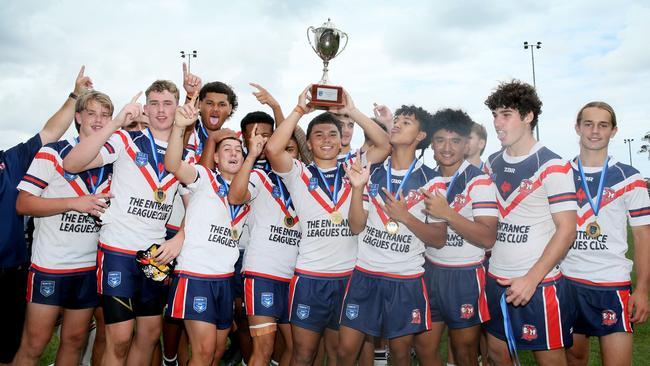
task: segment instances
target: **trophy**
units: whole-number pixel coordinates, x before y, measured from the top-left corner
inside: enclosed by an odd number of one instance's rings
[[[310,26],[307,30],[307,34],[308,40],[313,50],[323,61],[323,74],[319,84],[313,84],[311,91],[311,100],[310,105],[318,108],[339,107],[343,106],[343,91],[342,87],[329,85],[328,70],[329,61],[337,56],[347,47],[348,35],[336,28],[334,24],[329,20],[320,27],[316,28]],[[342,37],[345,41],[343,47],[339,50],[340,44]]]

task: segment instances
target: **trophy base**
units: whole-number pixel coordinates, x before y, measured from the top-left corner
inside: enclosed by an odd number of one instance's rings
[[[318,109],[327,109],[332,107],[337,108],[343,107],[344,105],[342,98],[343,98],[343,88],[339,86],[335,86],[318,84],[313,84],[311,90],[311,100],[308,106]]]

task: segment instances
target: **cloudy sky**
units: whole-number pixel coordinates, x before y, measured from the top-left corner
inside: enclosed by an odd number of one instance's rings
[[[97,90],[109,93],[118,108],[156,79],[163,78],[182,84],[180,51],[198,50],[198,58],[192,60],[192,70],[206,81],[219,80],[232,84],[240,98],[240,107],[229,124],[233,128],[247,112],[262,108],[252,96],[251,80],[266,86],[289,112],[306,84],[320,80],[322,63],[307,43],[306,27],[320,25],[329,17],[350,36],[348,48],[330,64],[330,80],[347,88],[360,109],[371,115],[373,102],[387,104],[393,109],[402,104],[418,104],[432,111],[444,107],[462,107],[477,121],[486,125],[490,134],[487,153],[498,149],[491,122],[491,114],[482,103],[499,81],[516,78],[532,83],[530,52],[522,48],[523,41],[544,43],[535,54],[537,85],[544,106],[540,121],[540,140],[567,159],[577,154],[577,139],[572,127],[577,109],[590,100],[604,100],[615,106],[621,131],[611,143],[610,154],[627,164],[629,160],[625,138],[633,138],[632,163],[648,178],[650,165],[647,155],[636,154],[644,133],[650,130],[650,106],[647,89],[650,84],[650,51],[645,38],[650,32],[650,5],[644,1],[541,1],[411,1],[407,2],[355,1],[154,1],[4,1],[0,6],[0,149],[4,149],[34,134],[70,93],[80,65],[85,64]],[[361,145],[362,134],[358,130],[352,144]]]

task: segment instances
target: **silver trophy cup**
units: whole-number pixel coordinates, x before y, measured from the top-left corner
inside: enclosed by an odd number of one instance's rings
[[[343,105],[342,99],[343,95],[342,87],[329,85],[328,67],[329,61],[338,56],[346,48],[348,41],[348,34],[339,30],[330,19],[317,29],[311,26],[307,29],[307,34],[308,40],[313,50],[323,61],[324,68],[322,77],[319,83],[312,86],[311,106],[324,108],[329,107],[339,107]],[[340,47],[342,39],[344,42],[342,48]]]

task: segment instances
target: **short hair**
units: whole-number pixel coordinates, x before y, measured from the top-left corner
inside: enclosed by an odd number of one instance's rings
[[[395,117],[402,115],[405,116],[414,116],[419,123],[419,130],[426,133],[427,137],[418,143],[415,150],[423,150],[427,148],[429,144],[428,138],[430,137],[429,126],[431,123],[431,119],[432,117],[430,113],[421,107],[419,107],[412,105],[403,105],[397,109],[394,114]]]
[[[98,103],[103,107],[108,109],[111,116],[113,115],[114,111],[114,106],[109,96],[104,93],[97,91],[89,91],[79,96],[75,104],[75,114],[80,113],[86,109],[90,103],[90,102],[94,101]],[[75,126],[78,132],[80,122],[76,118],[76,114],[74,118],[75,122]]]
[[[268,113],[261,111],[249,112],[241,121],[240,124],[240,131],[243,133],[247,125],[251,124],[260,123],[269,124],[273,128],[275,122],[273,118]]]
[[[598,108],[607,111],[610,115],[612,127],[617,127],[616,115],[612,107],[608,103],[600,101],[593,101],[584,105],[579,111],[576,118],[576,124],[580,124],[582,119],[582,115],[583,111],[587,108]]]
[[[241,139],[236,137],[230,136],[228,136],[218,141],[215,147],[215,153],[217,152],[220,146],[224,141],[229,140],[234,140],[240,143],[240,144],[243,148],[243,143]]]
[[[156,80],[149,86],[145,92],[145,95],[148,101],[150,93],[154,92],[161,93],[165,91],[169,91],[175,97],[177,104],[179,101],[179,91],[176,85],[172,81],[166,80]]]
[[[342,123],[333,113],[329,112],[325,112],[313,118],[309,123],[306,134],[307,139],[309,139],[312,131],[312,128],[317,125],[324,124],[331,124],[335,125],[341,137],[342,133]]]
[[[498,108],[510,108],[517,109],[521,117],[531,112],[533,113],[533,119],[530,125],[532,131],[538,123],[538,116],[542,113],[541,108],[543,104],[539,98],[534,87],[529,84],[514,79],[509,82],[502,82],[497,88],[484,102],[487,107],[493,112]]]
[[[485,127],[481,124],[475,122],[472,126],[471,132],[473,132],[478,136],[480,140],[483,140],[487,142],[487,131]],[[482,155],[487,145],[487,143],[481,150],[480,155]]]
[[[206,97],[207,93],[211,93],[226,94],[228,101],[232,107],[232,110],[229,116],[231,116],[236,110],[238,106],[238,100],[236,95],[233,89],[228,85],[222,82],[218,81],[214,81],[206,84],[200,89],[199,94],[199,101],[201,101]]]
[[[435,133],[440,130],[445,130],[456,133],[461,136],[468,137],[471,133],[474,122],[468,114],[462,110],[446,108],[438,111],[432,116],[432,122],[430,130],[431,139]]]

